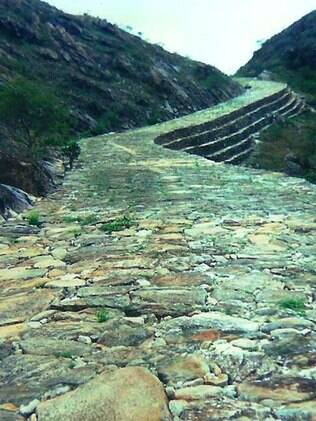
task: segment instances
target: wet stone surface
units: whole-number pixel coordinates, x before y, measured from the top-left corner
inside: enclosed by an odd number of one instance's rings
[[[316,342],[315,185],[279,174],[217,164],[179,152],[172,152],[154,144],[153,139],[168,128],[167,124],[125,133],[82,141],[82,155],[75,171],[68,175],[62,188],[48,199],[38,202],[37,208],[44,223],[37,229],[30,228],[21,216],[0,226],[0,253],[0,419],[17,420],[31,416],[19,414],[20,405],[28,406],[44,420],[54,408],[48,401],[70,393],[108,370],[115,372],[120,367],[136,366],[151,372],[162,384],[169,402],[170,415],[166,413],[166,419],[183,420],[311,420],[316,418]]]

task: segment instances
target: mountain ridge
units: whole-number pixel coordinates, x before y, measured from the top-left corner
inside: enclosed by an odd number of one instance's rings
[[[254,77],[259,75],[265,70],[272,72],[275,77],[290,84],[295,89],[307,95],[312,103],[316,103],[316,10],[314,10],[265,42],[260,49],[256,51],[250,61],[240,68],[236,74],[243,76]]]
[[[174,118],[218,103],[241,93],[241,87],[214,67],[167,52],[157,45],[150,44],[138,37],[122,30],[107,21],[86,15],[78,16],[67,14],[50,5],[39,0],[3,0],[0,5],[0,47],[2,80],[18,75],[47,83],[63,96],[72,108],[74,114],[81,123],[82,129],[95,129],[99,122],[99,131],[123,129]]]

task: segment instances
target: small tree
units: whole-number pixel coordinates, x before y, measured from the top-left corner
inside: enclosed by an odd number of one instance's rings
[[[70,138],[71,120],[69,112],[61,102],[50,89],[37,83],[22,79],[17,79],[5,85],[0,91],[0,123],[7,134],[14,140],[24,145],[32,158],[38,159],[44,154],[49,146],[57,146],[64,147],[69,142]]]

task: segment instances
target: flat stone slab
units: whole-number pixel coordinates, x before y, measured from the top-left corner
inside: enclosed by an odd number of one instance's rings
[[[151,375],[148,371],[138,367],[132,367],[114,371],[112,374],[106,372],[97,377],[89,383],[73,392],[71,392],[62,397],[49,401],[41,403],[37,408],[38,421],[54,421],[58,419],[62,419],[72,421],[101,421],[105,420],[112,421],[124,421],[128,420],[133,421],[167,421],[171,420],[164,391],[158,379]]]

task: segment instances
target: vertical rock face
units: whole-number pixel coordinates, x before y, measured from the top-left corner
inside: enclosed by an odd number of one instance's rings
[[[158,379],[145,369],[137,367],[131,367],[117,370],[110,374],[106,372],[102,374],[84,386],[59,398],[42,403],[37,407],[38,421],[54,421],[58,420],[79,421],[170,421],[171,419],[167,405],[167,400],[163,388]]]

